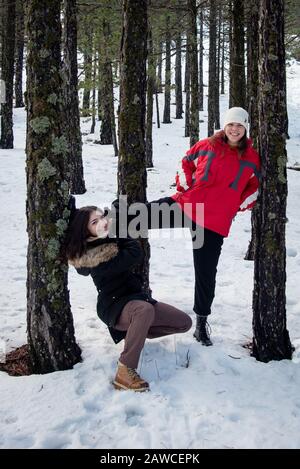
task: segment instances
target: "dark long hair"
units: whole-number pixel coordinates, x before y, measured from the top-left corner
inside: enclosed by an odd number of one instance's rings
[[[228,139],[226,135],[224,130],[222,130],[217,132],[209,138],[210,143],[213,145],[218,139],[223,141],[228,144]],[[240,155],[243,155],[246,150],[248,146],[247,130],[244,135],[239,141],[237,145],[238,151]]]
[[[98,210],[98,207],[94,206],[85,206],[78,209],[75,216],[71,220],[67,231],[64,249],[64,252],[68,260],[69,259],[73,259],[77,257],[81,257],[86,251],[87,243],[87,239],[90,234],[88,228],[89,219],[92,212]]]

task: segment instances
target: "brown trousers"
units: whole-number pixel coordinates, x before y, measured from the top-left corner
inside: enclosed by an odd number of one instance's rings
[[[138,365],[140,354],[143,348],[146,338],[151,339],[176,333],[182,333],[188,331],[192,325],[192,321],[189,315],[178,309],[165,303],[159,302],[153,305],[147,301],[135,300],[131,300],[125,306],[122,311],[114,328],[121,331],[127,331],[124,349],[120,356],[120,362],[128,367],[136,369]]]

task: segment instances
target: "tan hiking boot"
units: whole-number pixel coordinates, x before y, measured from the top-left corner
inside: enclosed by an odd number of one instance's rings
[[[150,390],[149,385],[146,381],[141,378],[135,369],[127,367],[127,366],[119,362],[117,372],[113,384],[116,389],[123,390],[131,390],[137,392],[142,392]]]

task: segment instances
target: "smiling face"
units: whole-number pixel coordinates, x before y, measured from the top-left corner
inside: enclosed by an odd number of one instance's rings
[[[246,130],[244,126],[238,123],[231,123],[227,124],[224,130],[225,134],[228,139],[228,143],[233,146],[237,146],[239,144],[238,143],[245,134]]]
[[[103,238],[107,236],[109,231],[109,222],[102,210],[98,209],[90,213],[89,222],[87,227],[89,231],[89,232],[92,236],[97,237]]]

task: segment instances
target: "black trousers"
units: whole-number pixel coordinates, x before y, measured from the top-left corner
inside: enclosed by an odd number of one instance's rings
[[[198,226],[187,217],[175,201],[170,197],[166,197],[146,203],[148,211],[148,229],[175,228],[190,227],[192,234],[199,230],[204,230],[204,239],[202,247],[193,247],[193,259],[195,276],[194,305],[193,309],[196,314],[206,316],[211,313],[211,307],[215,294],[217,267],[224,239],[223,236],[213,231]],[[152,212],[151,208],[154,204],[159,205],[166,204],[172,207],[170,214],[170,218],[167,220],[163,218],[161,213],[155,218],[151,217]],[[127,224],[134,219],[136,215],[128,216]]]

